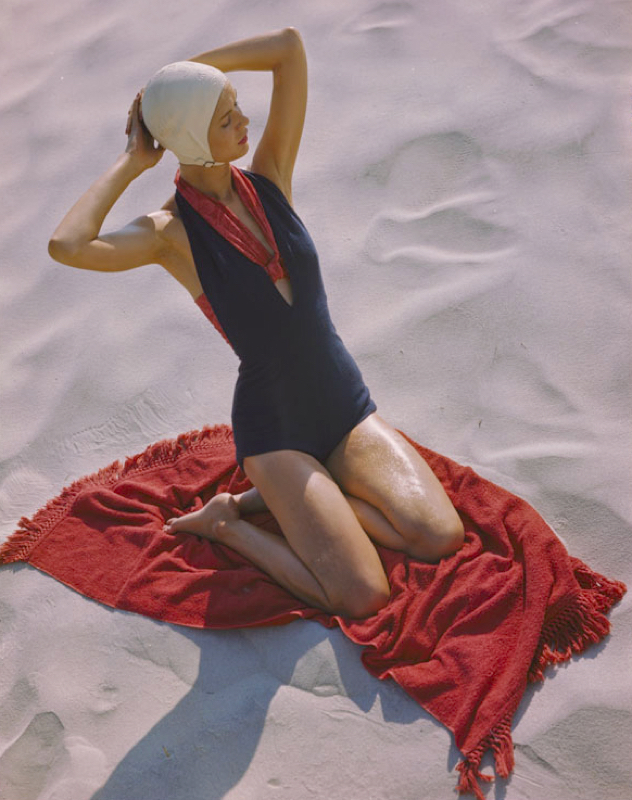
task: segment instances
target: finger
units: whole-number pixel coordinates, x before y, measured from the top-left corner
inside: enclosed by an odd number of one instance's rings
[[[130,131],[131,132],[134,120],[135,117],[142,122],[142,118],[140,115],[139,103],[140,93],[139,93],[134,100],[128,112],[128,119],[126,128],[126,132],[129,136]]]

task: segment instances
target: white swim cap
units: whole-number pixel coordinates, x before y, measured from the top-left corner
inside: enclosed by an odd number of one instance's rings
[[[208,147],[208,129],[220,96],[227,82],[225,74],[212,66],[188,61],[167,64],[149,80],[142,96],[141,107],[143,121],[152,135],[163,147],[172,151],[181,163],[211,167],[217,163]]]

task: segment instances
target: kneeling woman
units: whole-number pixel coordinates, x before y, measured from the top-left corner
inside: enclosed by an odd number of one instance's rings
[[[115,272],[158,262],[183,285],[241,358],[231,415],[238,460],[254,488],[240,495],[219,494],[199,510],[167,522],[166,532],[191,532],[233,547],[306,603],[349,617],[367,617],[387,603],[390,588],[374,542],[431,562],[454,553],[463,543],[463,524],[436,477],[413,447],[378,415],[357,367],[331,323],[314,244],[292,206],[292,175],[302,133],[307,95],[307,67],[301,36],[292,28],[230,44],[159,70],[135,99],[128,114],[126,150],[72,207],[51,238],[49,252],[56,261],[81,268]],[[179,159],[175,193],[160,210],[139,217],[117,232],[99,235],[105,216],[130,182],[159,161],[166,147]],[[248,123],[225,72],[237,70],[271,70],[273,87],[268,119],[248,172],[230,164],[249,152]],[[243,515],[267,508],[276,517],[284,537],[266,532],[243,519]]]

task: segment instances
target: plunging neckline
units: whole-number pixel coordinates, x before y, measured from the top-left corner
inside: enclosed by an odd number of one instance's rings
[[[282,278],[290,279],[287,270],[283,264],[275,237],[256,189],[244,174],[231,164],[231,178],[238,195],[244,206],[258,226],[270,250],[260,240],[233,210],[225,204],[206,195],[183,178],[178,169],[174,182],[183,197],[212,227],[247,258],[264,269],[272,281],[273,287],[285,305],[291,308],[294,304],[294,297],[290,303],[275,284]]]

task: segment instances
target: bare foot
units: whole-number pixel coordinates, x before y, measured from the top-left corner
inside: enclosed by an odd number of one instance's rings
[[[268,511],[268,509],[256,486],[242,493],[234,496],[238,506],[241,515]]]
[[[240,518],[238,505],[233,495],[226,493],[222,493],[215,496],[200,509],[180,517],[168,520],[163,529],[166,533],[173,534],[180,532],[185,532],[213,540],[219,540],[223,530],[228,523],[236,521]]]

